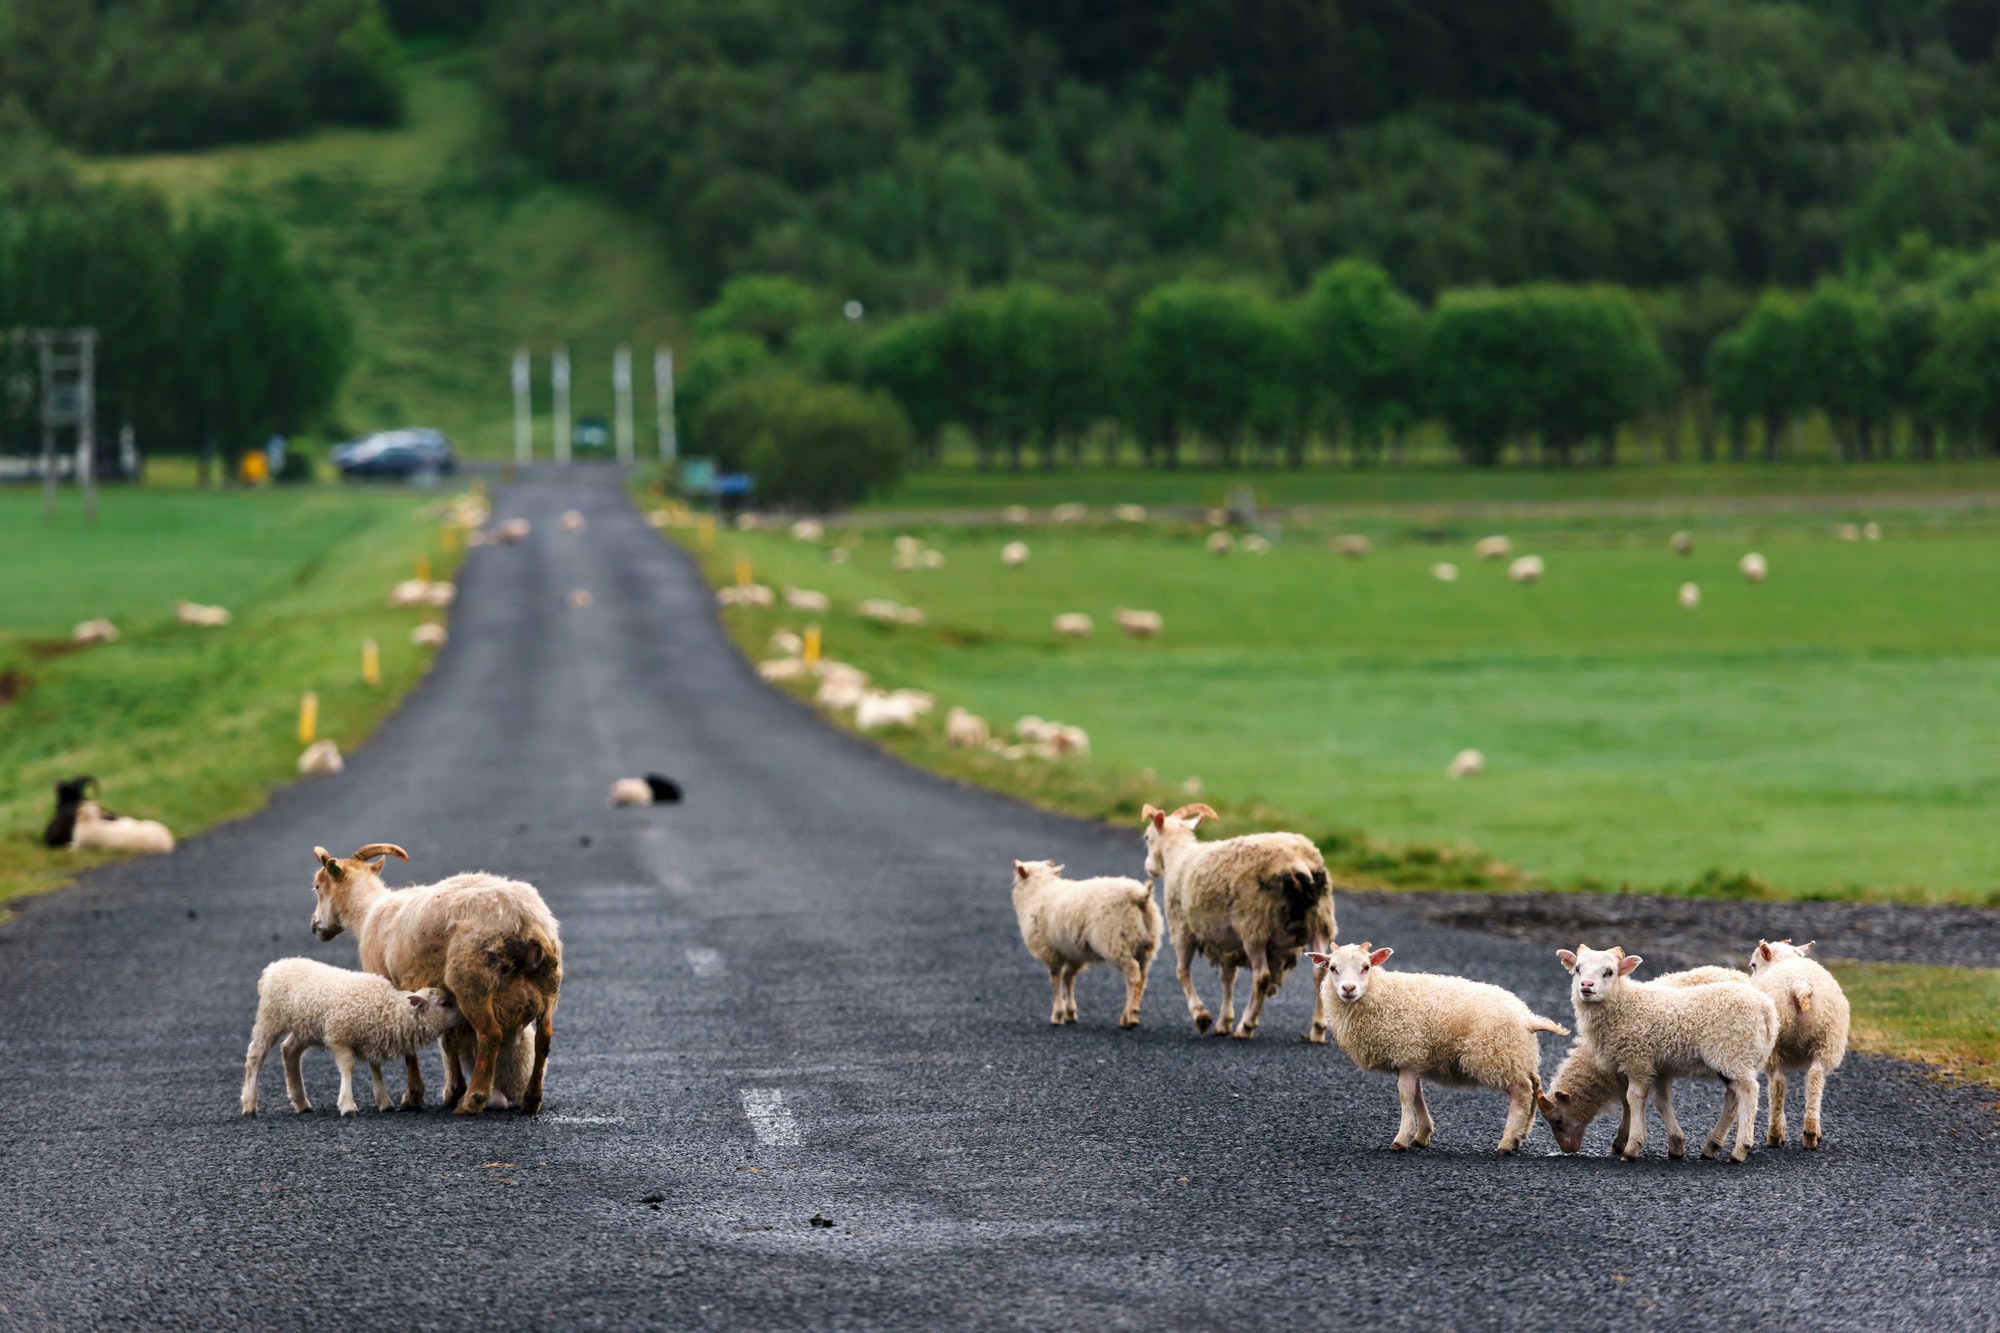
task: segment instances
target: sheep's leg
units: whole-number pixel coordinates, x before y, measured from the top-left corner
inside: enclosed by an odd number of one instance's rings
[[[1317,970],[1307,966],[1312,978],[1314,1000],[1311,1027],[1305,1039],[1314,1044],[1325,1044],[1328,1024],[1328,1002],[1321,982],[1323,978]],[[1330,939],[1314,939],[1307,944],[1310,951],[1324,954],[1331,951],[1333,944]]]
[[[467,1086],[466,1068],[471,1061],[467,1043],[471,1043],[471,1033],[462,1029],[455,1029],[445,1035],[441,1044],[446,1071],[446,1084],[443,1101],[447,1108],[455,1107],[462,1098]]]
[[[1199,996],[1193,983],[1191,968],[1194,951],[1192,938],[1177,934],[1172,938],[1176,956],[1176,976],[1185,996],[1190,1014],[1198,1033],[1206,1033],[1210,1028],[1213,1020],[1210,1012]]]
[[[1246,946],[1251,969],[1252,981],[1243,1019],[1232,1035],[1240,1040],[1254,1037],[1261,1018],[1261,1012],[1270,993],[1275,987],[1275,981],[1266,952],[1261,946]]]
[[[246,1056],[244,1080],[241,1097],[241,1114],[254,1115],[258,1108],[258,1078],[261,1067],[274,1043],[273,1036],[260,1022],[254,1025]]]
[[[1417,1109],[1421,1095],[1420,1077],[1416,1071],[1405,1068],[1398,1073],[1398,1092],[1401,1111],[1398,1132],[1390,1146],[1393,1151],[1403,1151],[1407,1149],[1415,1135],[1418,1121]]]
[[[477,1043],[475,1058],[465,1093],[454,1108],[454,1115],[476,1115],[484,1110],[491,1096],[496,1070],[502,1031],[493,1013],[490,997],[482,997],[477,1001],[469,1004],[461,999],[461,1011],[475,1034]]]
[[[1497,1152],[1503,1155],[1511,1154],[1518,1150],[1532,1127],[1535,1106],[1534,1097],[1535,1087],[1528,1083],[1511,1084],[1507,1089],[1510,1101],[1509,1111]]]
[[[1074,995],[1075,981],[1083,966],[1079,964],[1066,967],[1063,979],[1063,1022],[1072,1024],[1077,1022],[1078,1016]]]
[[[406,1086],[400,1104],[404,1110],[422,1110],[425,1096],[425,1086],[418,1058],[414,1053],[406,1057]]]
[[[1630,1107],[1622,1091],[1619,1097],[1620,1118],[1613,1145],[1614,1153],[1623,1154],[1629,1136],[1632,1117]]]
[[[1650,1085],[1637,1078],[1629,1078],[1626,1099],[1628,1121],[1626,1141],[1621,1153],[1624,1160],[1635,1160],[1643,1154],[1646,1132],[1646,1103],[1651,1091]]]
[[[1234,992],[1238,970],[1238,966],[1232,963],[1223,966],[1220,970],[1222,990],[1222,998],[1219,1023],[1216,1028],[1218,1035],[1231,1035],[1235,1023]]]
[[[1823,1060],[1816,1055],[1806,1071],[1804,1118],[1801,1141],[1803,1148],[1816,1149],[1821,1139],[1821,1105],[1826,1079],[1826,1068]],[[1773,1091],[1773,1115],[1776,1117],[1780,1085],[1774,1082]]]
[[[380,1063],[370,1060],[369,1064],[375,1101],[378,1111],[385,1112],[392,1110],[394,1104],[388,1095]]]
[[[1415,1079],[1414,1102],[1416,1117],[1416,1129],[1414,1140],[1417,1147],[1427,1147],[1434,1131],[1434,1122],[1428,1109],[1420,1076]]]
[[[1668,1155],[1670,1159],[1684,1158],[1687,1142],[1673,1110],[1671,1078],[1661,1078],[1653,1085],[1652,1100],[1659,1112],[1668,1138]]]
[[[358,1106],[352,1093],[353,1073],[356,1057],[352,1049],[338,1044],[330,1047],[340,1072],[340,1085],[338,1101],[339,1112],[343,1117],[358,1114]]]
[[[1758,1083],[1754,1068],[1745,1075],[1740,1075],[1730,1086],[1736,1109],[1736,1123],[1734,1145],[1729,1160],[1733,1163],[1745,1162],[1750,1155],[1752,1141],[1754,1137],[1758,1098]]]
[[[1061,964],[1050,965],[1049,975],[1052,992],[1052,1008],[1049,1022],[1053,1026],[1060,1026],[1064,1024],[1065,1010],[1063,987],[1063,968]]]
[[[535,1025],[533,1068],[529,1081],[523,1093],[518,1109],[525,1114],[537,1114],[542,1107],[544,1074],[552,1044],[553,1008],[540,1015]]]
[[[312,1111],[312,1105],[305,1091],[300,1064],[306,1045],[294,1036],[287,1036],[281,1048],[281,1056],[286,1076],[288,1096],[296,1112],[302,1113]]]
[[[1766,1143],[1768,1147],[1775,1148],[1782,1147],[1787,1136],[1786,1105],[1787,1082],[1785,1072],[1781,1065],[1774,1059],[1767,1066],[1770,1090]]]
[[[1120,961],[1120,966],[1125,978],[1127,994],[1125,1008],[1119,1020],[1119,1026],[1125,1030],[1139,1025],[1141,1005],[1147,982],[1147,973],[1144,965],[1138,958],[1126,958]]]

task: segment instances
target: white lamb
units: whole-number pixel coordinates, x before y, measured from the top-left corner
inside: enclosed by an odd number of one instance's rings
[[[807,668],[802,658],[792,656],[762,661],[757,664],[756,670],[761,679],[772,682],[791,680],[804,677],[807,673]]]
[[[815,703],[820,707],[835,711],[844,711],[856,707],[866,691],[869,678],[866,673],[842,663],[825,663],[823,667],[821,682],[815,696]]]
[[[1448,562],[1436,562],[1431,567],[1431,572],[1434,579],[1441,582],[1455,582],[1459,576],[1459,570],[1455,564]]]
[[[1114,506],[1113,517],[1120,522],[1143,522],[1147,516],[1147,511],[1144,505],[1126,503]]]
[[[783,591],[784,600],[787,606],[797,610],[814,613],[824,613],[830,609],[830,600],[825,592],[788,586]]]
[[[1538,1032],[1568,1035],[1560,1024],[1532,1012],[1518,997],[1500,987],[1448,975],[1390,973],[1382,967],[1394,950],[1363,943],[1308,955],[1320,980],[1320,1008],[1336,1043],[1362,1071],[1397,1074],[1402,1116],[1392,1149],[1429,1145],[1434,1126],[1422,1093],[1423,1079],[1451,1086],[1481,1086],[1508,1094],[1509,1109],[1497,1151],[1505,1156],[1517,1150],[1531,1129],[1540,1090]]]
[[[1557,954],[1572,977],[1572,997],[1580,1037],[1598,1052],[1601,1060],[1628,1080],[1626,1099],[1631,1123],[1622,1156],[1629,1161],[1642,1155],[1646,1133],[1645,1106],[1656,1084],[1680,1077],[1715,1076],[1727,1084],[1721,1112],[1701,1156],[1715,1157],[1736,1122],[1731,1162],[1746,1161],[1751,1151],[1759,1091],[1756,1076],[1769,1060],[1780,1029],[1777,1011],[1770,999],[1752,987],[1701,985],[1678,989],[1650,987],[1632,981],[1629,975],[1643,960],[1618,948],[1600,952],[1581,945],[1577,951],[1562,950]]]
[[[174,851],[175,840],[166,825],[157,821],[120,816],[107,817],[96,801],[82,801],[77,807],[70,845],[71,850],[100,849],[163,854]]]
[[[1503,558],[1511,554],[1513,547],[1511,539],[1503,535],[1493,535],[1480,539],[1475,545],[1475,553],[1477,558],[1483,561]]]
[[[1057,614],[1052,620],[1052,630],[1058,637],[1082,639],[1091,637],[1094,632],[1094,622],[1088,614],[1079,612]]]
[[[203,605],[182,599],[175,602],[176,616],[180,623],[198,627],[220,627],[228,625],[233,617],[227,608],[217,605]]]
[[[1701,597],[1699,586],[1692,582],[1685,582],[1678,590],[1677,599],[1680,606],[1685,609],[1692,610],[1699,608]]]
[[[1082,521],[1087,517],[1087,506],[1079,502],[1065,502],[1053,507],[1050,514],[1051,520],[1056,523],[1070,523]]]
[[[1264,1005],[1297,963],[1301,947],[1328,952],[1337,930],[1327,869],[1316,845],[1302,835],[1281,832],[1247,835],[1211,843],[1200,842],[1195,831],[1202,820],[1218,818],[1206,804],[1185,805],[1171,815],[1149,804],[1143,809],[1147,877],[1162,879],[1168,929],[1177,954],[1177,975],[1197,1031],[1206,1033],[1214,1020],[1193,986],[1192,959],[1198,950],[1220,970],[1223,990],[1220,1031],[1242,1040],[1254,1037]],[[1254,981],[1241,1023],[1231,1031],[1236,971],[1247,962]],[[1323,1043],[1326,1023],[1317,997],[1309,1040]]]
[[[1465,749],[1455,755],[1448,766],[1447,775],[1450,779],[1457,780],[1476,775],[1482,772],[1484,768],[1483,754],[1478,749]]]
[[[1001,562],[1005,568],[1018,568],[1026,564],[1030,558],[1030,549],[1026,543],[1017,540],[1006,543],[1001,550]]]
[[[447,643],[448,635],[445,625],[434,622],[425,622],[411,628],[410,641],[414,646],[436,649],[440,649]]]
[[[523,518],[511,518],[498,525],[495,531],[495,535],[500,543],[506,545],[518,544],[526,539],[532,531],[530,520]]]
[[[1748,552],[1739,560],[1739,570],[1745,579],[1752,583],[1763,583],[1768,575],[1768,565],[1765,557],[1756,552]]]
[[[794,540],[805,542],[818,542],[824,539],[824,526],[818,519],[802,518],[791,524],[790,533]]]
[[[919,711],[914,702],[900,693],[887,693],[869,690],[863,693],[855,706],[855,724],[858,729],[866,731],[889,727],[910,727],[915,725]]]
[[[241,1114],[254,1115],[258,1108],[258,1073],[271,1048],[281,1042],[288,1094],[295,1112],[311,1111],[299,1066],[304,1052],[315,1047],[330,1049],[340,1070],[339,1112],[344,1116],[358,1113],[351,1080],[356,1059],[369,1064],[378,1111],[393,1109],[381,1073],[382,1062],[408,1059],[464,1020],[448,992],[437,987],[403,992],[382,976],[338,968],[303,957],[280,959],[267,966],[258,982],[259,1002],[245,1062]]]
[[[1228,531],[1218,530],[1211,533],[1205,542],[1206,549],[1217,556],[1226,556],[1234,550],[1236,543],[1234,538]]]
[[[430,600],[430,584],[429,580],[413,578],[399,581],[392,587],[388,600],[389,606],[398,607],[428,605]]]
[[[1539,555],[1527,555],[1518,558],[1509,565],[1508,578],[1515,583],[1528,584],[1539,582],[1545,574],[1544,560]]]
[[[1336,552],[1349,558],[1358,559],[1366,557],[1371,549],[1369,540],[1364,536],[1356,534],[1337,536],[1333,544]]]
[[[1145,610],[1133,610],[1120,607],[1114,609],[1114,618],[1119,627],[1129,638],[1157,638],[1163,633],[1163,618],[1160,612]]]
[[[119,632],[114,623],[107,618],[95,618],[78,623],[73,629],[71,641],[81,645],[114,642],[119,638]]]
[[[1137,1027],[1150,964],[1159,949],[1162,921],[1148,885],[1126,877],[1102,877],[1070,882],[1060,877],[1064,867],[1049,861],[1016,862],[1012,896],[1022,937],[1030,952],[1049,969],[1053,1000],[1050,1023],[1057,1026],[1078,1021],[1074,993],[1075,977],[1089,964],[1103,962],[1117,966],[1126,979],[1126,1003],[1118,1024],[1122,1028]]]
[[[1786,1136],[1787,1071],[1804,1069],[1806,1102],[1801,1141],[1806,1149],[1816,1149],[1821,1139],[1821,1103],[1827,1075],[1841,1066],[1846,1050],[1851,1008],[1840,985],[1829,971],[1807,955],[1814,942],[1794,947],[1789,941],[1760,942],[1750,959],[1751,982],[1776,1005],[1781,1026],[1766,1072],[1771,1083],[1766,1146],[1782,1147]]]
[[[336,743],[332,739],[323,738],[310,744],[301,754],[297,762],[298,772],[302,775],[337,774],[344,771],[344,759]]]
[[[956,748],[979,749],[985,747],[991,738],[990,725],[982,718],[971,713],[961,706],[954,706],[947,715],[944,734],[947,745]]]
[[[1686,531],[1677,531],[1670,536],[1670,548],[1676,553],[1683,556],[1692,556],[1694,549],[1694,540],[1692,534]]]

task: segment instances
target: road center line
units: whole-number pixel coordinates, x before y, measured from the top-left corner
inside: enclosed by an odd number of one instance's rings
[[[768,1146],[798,1146],[802,1141],[801,1131],[789,1108],[785,1104],[781,1090],[772,1088],[746,1088],[741,1091],[741,1099],[745,1113],[759,1142]]]
[[[685,951],[688,962],[695,975],[701,978],[710,978],[719,977],[725,974],[726,968],[721,954],[715,949],[704,947],[689,947]]]

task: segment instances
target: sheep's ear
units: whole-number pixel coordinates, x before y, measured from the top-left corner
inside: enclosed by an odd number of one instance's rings
[[[1545,1115],[1553,1116],[1557,1110],[1555,1103],[1545,1094],[1537,1092],[1536,1099],[1538,1109]]]
[[[1619,968],[1619,976],[1627,976],[1643,963],[1642,957],[1635,955],[1623,958]]]
[[[1773,952],[1769,943],[1760,939],[1756,952],[1758,956],[1768,961],[1773,956]]]
[[[1561,949],[1556,952],[1559,959],[1565,969],[1574,969],[1577,959],[1577,955],[1568,949]]]
[[[1802,956],[1807,955],[1816,943],[1815,939],[1797,947],[1798,953]]]
[[[1371,966],[1379,966],[1387,960],[1394,952],[1393,948],[1385,947],[1373,951],[1368,955]]]
[[[1327,953],[1313,952],[1309,951],[1306,956],[1314,967],[1322,969],[1330,967],[1333,961],[1333,954]]]
[[[412,1008],[420,1010],[424,1007],[425,997],[419,993],[411,993],[408,998]]]
[[[1028,873],[1028,868],[1024,862],[1017,859],[1013,863],[1018,878],[1026,878]]]
[[[1155,829],[1162,828],[1166,812],[1147,802],[1142,811],[1142,821],[1150,822]]]
[[[1055,864],[1051,863],[1050,867],[1052,875],[1060,875],[1066,868],[1066,864]]]
[[[1571,1099],[1571,1094],[1565,1090],[1558,1090],[1553,1095],[1556,1102],[1567,1104]]]

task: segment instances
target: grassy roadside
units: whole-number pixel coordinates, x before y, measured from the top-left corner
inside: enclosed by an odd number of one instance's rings
[[[409,644],[411,626],[446,612],[388,608],[387,589],[426,555],[435,577],[448,577],[454,557],[440,550],[438,528],[411,517],[436,496],[329,488],[210,492],[108,489],[101,494],[99,523],[84,527],[68,494],[55,524],[41,520],[38,494],[0,493],[0,566],[16,575],[0,582],[0,679],[7,682],[0,726],[0,901],[54,887],[103,856],[44,849],[40,841],[56,778],[89,771],[101,780],[105,802],[118,812],[162,819],[182,837],[258,808],[272,787],[295,777],[297,713],[302,690],[320,695],[319,733],[347,748],[357,745],[429,667],[430,653]],[[176,598],[227,606],[234,622],[217,630],[183,626],[173,617]],[[109,617],[121,631],[117,642],[76,650],[68,640],[75,622]],[[360,679],[362,638],[379,643],[382,684],[371,688]]]
[[[2000,970],[1836,961],[1829,964],[1849,998],[1853,1013],[1849,1043],[1856,1050],[1920,1060],[1959,1076],[2000,1090]]]

